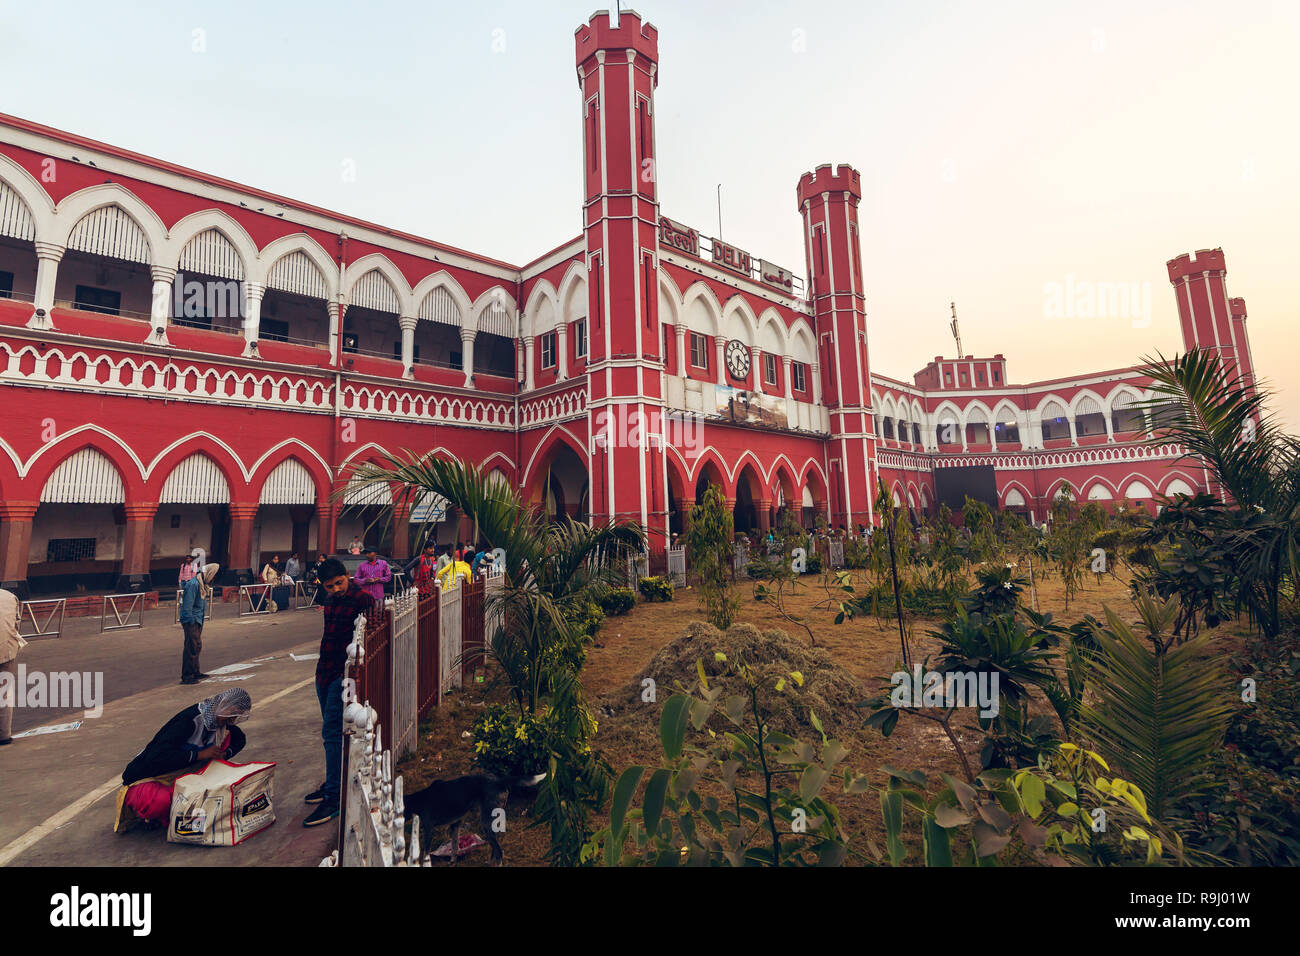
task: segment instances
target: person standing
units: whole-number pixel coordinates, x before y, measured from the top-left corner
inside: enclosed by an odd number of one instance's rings
[[[325,752],[326,778],[320,787],[306,796],[306,803],[320,805],[303,820],[304,827],[315,827],[338,817],[341,786],[342,742],[342,683],[348,645],[352,642],[357,618],[375,606],[374,599],[350,578],[342,562],[334,557],[321,562],[318,572],[320,583],[328,596],[323,611],[323,629],[316,675],[316,688],[322,717],[321,734]]]
[[[280,568],[278,555],[274,555],[271,559],[264,567],[261,574],[262,582],[276,588],[280,583]]]
[[[354,535],[348,547],[349,554],[362,554],[363,542],[359,536]]]
[[[297,552],[293,552],[288,560],[285,567],[284,576],[286,579],[285,583],[294,583],[302,580],[303,569],[301,561]]]
[[[16,658],[18,653],[27,643],[19,634],[20,603],[16,595],[7,590],[0,589],[0,673],[7,673],[8,679],[3,681],[0,687],[0,746],[10,744],[13,712],[16,702]]]
[[[202,648],[202,632],[207,610],[207,603],[211,596],[211,583],[215,578],[220,566],[214,563],[204,566],[201,573],[185,582],[178,616],[184,632],[181,684],[195,684],[210,676],[200,671],[199,660]]]
[[[391,570],[386,562],[378,558],[375,550],[371,548],[365,551],[366,558],[357,569],[355,576],[356,584],[373,598],[376,603],[382,604],[384,597],[384,583],[391,581]]]

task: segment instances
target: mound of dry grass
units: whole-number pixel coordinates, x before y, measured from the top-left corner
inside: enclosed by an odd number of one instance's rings
[[[668,695],[680,689],[693,690],[698,685],[697,662],[701,663],[710,687],[721,685],[727,695],[745,693],[744,683],[734,664],[742,660],[760,677],[759,705],[770,727],[794,736],[816,735],[809,712],[814,711],[829,735],[849,726],[861,726],[866,714],[857,705],[868,696],[854,677],[825,650],[812,647],[780,630],[759,631],[753,624],[740,623],[723,633],[705,622],[690,623],[682,636],[660,649],[643,670],[608,702],[614,712],[640,705],[644,678],[653,678],[659,695]],[[803,677],[802,688],[789,676],[798,671]],[[776,681],[784,676],[784,690],[775,690]],[[726,655],[726,662],[715,659],[718,652]]]

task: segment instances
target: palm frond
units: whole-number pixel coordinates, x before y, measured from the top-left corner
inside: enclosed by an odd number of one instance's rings
[[[1227,680],[1214,658],[1206,658],[1206,638],[1196,638],[1166,653],[1158,653],[1109,607],[1105,608],[1107,627],[1093,626],[1093,635],[1100,651],[1087,659],[1090,690],[1096,699],[1084,704],[1080,714],[1083,727],[1103,755],[1124,777],[1141,787],[1154,817],[1166,821],[1187,799],[1203,791],[1209,757],[1222,747],[1230,710]],[[1135,600],[1147,641],[1160,642],[1179,611],[1177,597],[1163,601],[1144,595]]]

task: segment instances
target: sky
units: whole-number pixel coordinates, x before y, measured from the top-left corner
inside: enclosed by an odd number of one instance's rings
[[[861,235],[873,372],[907,380],[936,355],[954,355],[948,303],[955,300],[967,354],[1005,354],[1012,383],[1118,368],[1182,348],[1166,260],[1205,247],[1226,250],[1229,295],[1246,298],[1253,357],[1284,426],[1300,431],[1296,265],[1300,258],[1300,126],[1295,119],[1300,80],[1300,3],[1282,2],[805,2],[645,0],[634,7],[659,28],[660,80],[655,102],[661,211],[710,235],[717,233],[719,183],[723,239],[801,274],[806,266],[795,189],[800,173],[827,162],[848,162],[862,172]],[[593,0],[501,3],[178,2],[22,4],[0,0],[0,111],[522,265],[580,233],[581,136],[572,33],[596,9]]]

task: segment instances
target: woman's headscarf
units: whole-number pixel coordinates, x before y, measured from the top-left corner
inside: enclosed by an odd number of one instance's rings
[[[235,722],[248,716],[251,710],[251,698],[247,691],[239,687],[233,687],[206,699],[199,703],[200,715],[204,728],[210,732],[216,729],[218,720],[223,718]]]

